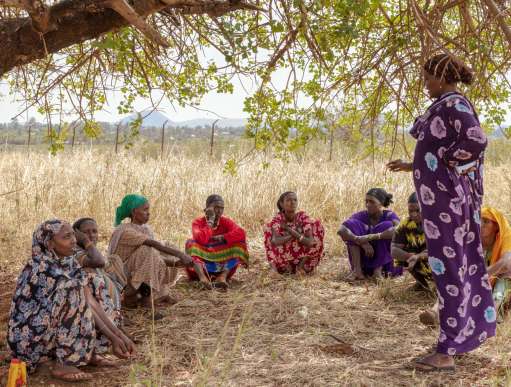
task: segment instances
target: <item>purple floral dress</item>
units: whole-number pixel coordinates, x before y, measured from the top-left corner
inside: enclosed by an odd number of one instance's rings
[[[496,314],[484,261],[480,235],[480,209],[483,193],[482,169],[484,151],[488,142],[482,130],[476,113],[470,102],[461,94],[453,92],[442,95],[428,109],[425,114],[416,119],[410,134],[417,139],[413,164],[414,183],[421,207],[430,265],[437,288],[439,306],[440,328],[437,351],[449,355],[467,352],[476,348],[488,338],[494,336],[496,327]],[[473,166],[472,170],[462,171],[469,165]]]

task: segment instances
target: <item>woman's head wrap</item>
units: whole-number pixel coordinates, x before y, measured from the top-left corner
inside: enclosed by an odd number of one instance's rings
[[[149,202],[144,196],[136,194],[128,194],[123,198],[120,206],[116,208],[115,224],[113,225],[118,226],[126,218],[130,217],[133,210]]]
[[[48,220],[40,224],[36,229],[33,234],[32,245],[32,257],[34,258],[46,255],[54,255],[54,253],[49,249],[48,244],[51,239],[60,231],[62,227],[67,222],[57,219]]]

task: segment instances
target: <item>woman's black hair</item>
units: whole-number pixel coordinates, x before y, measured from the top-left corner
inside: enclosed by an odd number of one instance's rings
[[[393,195],[385,191],[384,189],[380,188],[372,188],[365,194],[371,196],[377,199],[385,208],[389,206],[389,205],[394,202],[392,201]]]
[[[220,195],[216,194],[211,194],[213,195],[209,195],[206,200],[206,208],[207,208],[213,203],[217,201],[224,201],[222,197]]]
[[[84,217],[86,218],[81,218],[74,222],[72,226],[74,228],[72,229],[80,230],[82,225],[87,222],[92,222],[97,224],[97,223],[94,218]]]
[[[287,191],[283,193],[279,196],[279,198],[277,202],[277,207],[279,211],[279,212],[283,212],[283,208],[281,204],[285,199],[287,195],[292,194],[297,194],[293,191]]]
[[[454,84],[460,82],[467,84],[471,84],[473,80],[473,72],[469,67],[447,54],[444,53],[438,54],[428,59],[424,66],[424,70],[428,72],[431,75],[438,79],[444,79],[447,84]]]
[[[418,200],[416,192],[414,192],[409,196],[408,200],[408,204],[418,204]]]

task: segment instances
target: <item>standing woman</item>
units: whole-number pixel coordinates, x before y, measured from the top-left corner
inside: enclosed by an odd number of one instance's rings
[[[279,198],[277,202],[278,213],[274,217],[271,222],[267,224],[264,233],[264,241],[267,258],[271,266],[279,273],[300,274],[311,273],[319,263],[323,255],[323,249],[324,229],[319,220],[313,220],[304,211],[297,211],[298,203],[297,193],[288,191],[283,193]]]
[[[424,66],[425,85],[431,97],[435,99],[424,115],[417,118],[410,134],[417,139],[413,163],[406,163],[400,160],[390,162],[388,166],[391,171],[413,171],[413,176],[421,207],[430,265],[437,288],[439,304],[440,331],[436,352],[416,361],[415,368],[427,371],[434,370],[452,370],[454,366],[454,355],[472,351],[483,343],[486,339],[495,335],[496,313],[484,261],[480,232],[480,210],[483,194],[482,172],[484,151],[487,145],[487,140],[480,126],[477,114],[469,100],[456,89],[458,81],[470,85],[473,77],[471,71],[463,64],[442,53],[429,59]]]

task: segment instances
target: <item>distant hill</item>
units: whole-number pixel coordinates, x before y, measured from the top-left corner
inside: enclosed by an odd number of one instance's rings
[[[142,127],[161,127],[167,122],[166,126],[171,127],[177,124],[172,121],[164,114],[156,110],[150,110],[139,112],[142,117]],[[138,113],[132,113],[132,114],[122,119],[121,122],[122,125],[126,125],[138,118]]]
[[[149,110],[140,112],[142,119],[142,127],[162,127],[165,122],[167,121],[166,127],[186,128],[207,127],[209,128],[217,119],[212,119],[202,118],[176,122],[171,120],[164,114],[156,110],[152,111]],[[246,126],[246,119],[236,118],[229,119],[219,119],[216,125],[217,128],[237,128]],[[137,119],[138,115],[137,113],[133,113],[121,120],[121,124],[125,125]]]

